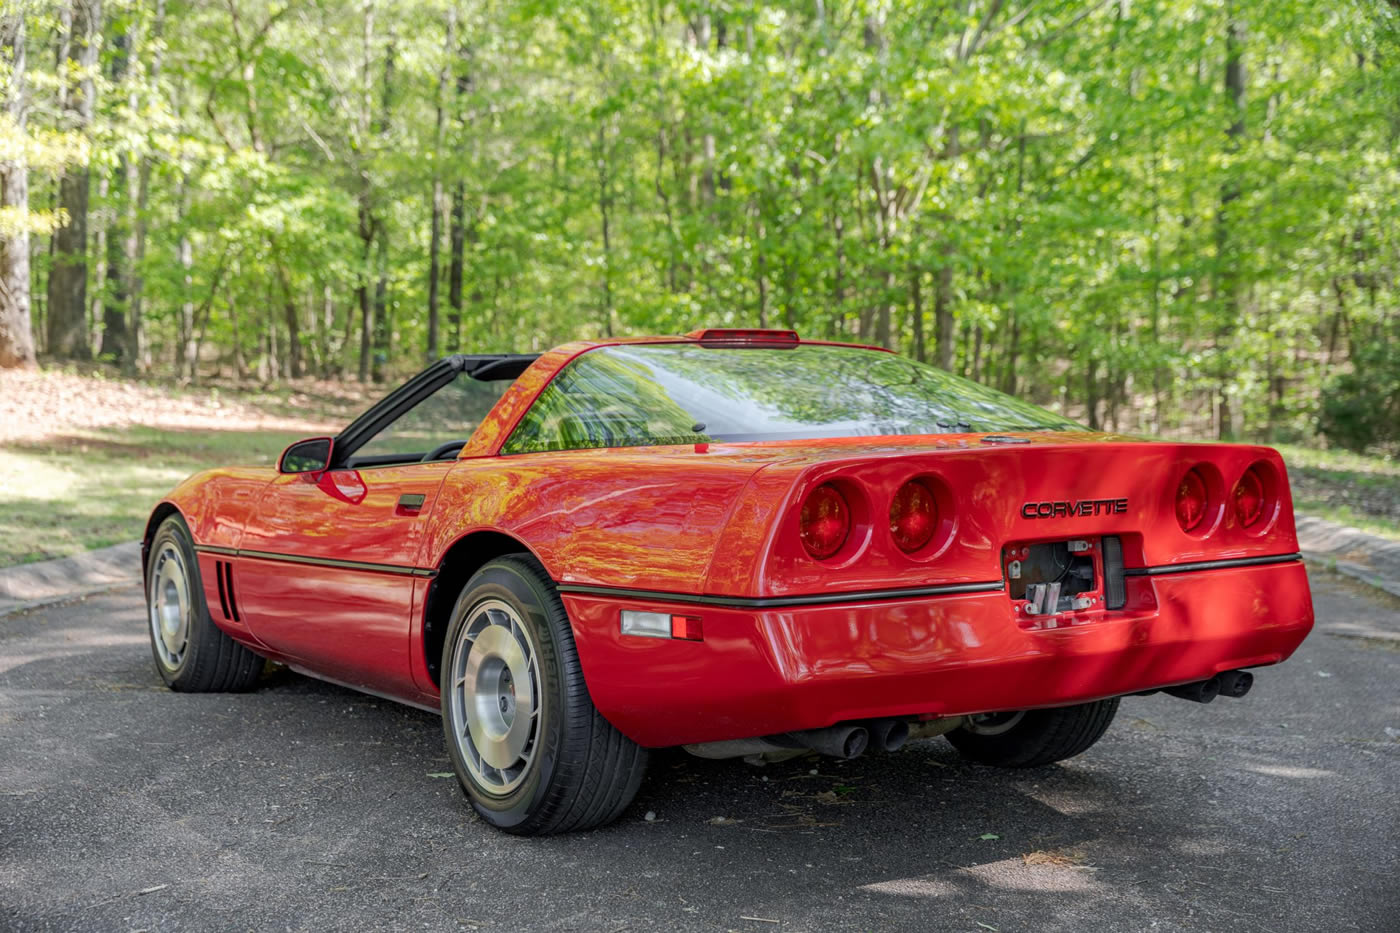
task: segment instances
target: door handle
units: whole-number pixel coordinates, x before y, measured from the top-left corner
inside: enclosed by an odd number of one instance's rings
[[[397,510],[400,514],[417,513],[421,510],[425,502],[425,495],[421,494],[402,494],[398,500]]]

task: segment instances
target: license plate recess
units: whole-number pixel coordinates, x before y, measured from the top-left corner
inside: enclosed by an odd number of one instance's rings
[[[1054,628],[1089,623],[1102,616],[1107,609],[1122,609],[1122,547],[1118,538],[1085,536],[1058,540],[1014,543],[1002,549],[1003,569],[1009,595],[1019,624],[1027,628]]]

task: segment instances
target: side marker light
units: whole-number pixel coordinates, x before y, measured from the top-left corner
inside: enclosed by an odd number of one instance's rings
[[[699,617],[675,615],[666,613],[630,610],[622,610],[620,614],[620,630],[622,634],[647,637],[668,638],[697,641],[703,640],[703,630],[702,621]]]

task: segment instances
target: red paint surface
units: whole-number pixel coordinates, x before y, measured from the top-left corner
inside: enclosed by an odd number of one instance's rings
[[[990,445],[974,434],[578,451],[501,457],[496,452],[532,400],[565,363],[594,344],[571,344],[545,354],[508,390],[453,463],[416,464],[284,477],[271,468],[227,468],[192,476],[167,498],[186,516],[197,545],[242,549],[232,560],[243,625],[216,620],[259,651],[330,678],[418,704],[435,702],[422,647],[425,579],[373,570],[286,563],[250,556],[255,551],[410,568],[436,568],[454,542],[483,529],[511,535],[559,582],[739,598],[808,595],[999,580],[1003,546],[1074,537],[1121,535],[1129,567],[1295,553],[1297,544],[1284,464],[1273,450],[1254,446],[1152,443],[1099,434],[1033,434],[1028,445]],[[1231,667],[1278,662],[1292,652],[1312,624],[1311,601],[1302,565],[1290,564],[1131,579],[1129,607],[1085,626],[1046,632],[1023,631],[1005,592],[757,612],[574,596],[566,597],[591,693],[603,714],[637,740],[653,745],[743,737],[873,715],[951,714],[1073,702],[1191,680]],[[826,481],[837,485],[852,506],[855,524],[847,544],[827,561],[812,560],[798,538],[798,513],[806,493]],[[889,503],[901,483],[922,479],[937,498],[939,526],[928,546],[908,555],[895,546],[888,524]],[[616,614],[624,604],[701,618],[703,642],[621,637]],[[1193,533],[1183,532],[1175,517],[1175,488],[1190,468],[1200,469],[1214,498],[1209,517]],[[1247,468],[1259,462],[1270,481],[1262,520],[1240,528],[1228,494]],[[1036,519],[1022,516],[1024,503],[1127,499],[1126,511]],[[212,554],[200,562],[211,605],[218,605]],[[398,508],[404,493],[426,497],[417,513]]]
[[[1069,704],[1206,678],[1224,670],[1279,662],[1289,656],[1312,628],[1313,616],[1305,570],[1294,564],[1132,579],[1135,594],[1127,609],[1084,625],[1048,631],[1025,631],[1016,624],[1005,592],[754,612],[690,607],[679,603],[622,601],[586,596],[565,596],[593,701],[620,730],[644,745],[663,746],[817,728],[852,719],[924,714],[949,715]],[[703,643],[629,637],[618,634],[617,613],[621,607],[688,613],[703,620]]]

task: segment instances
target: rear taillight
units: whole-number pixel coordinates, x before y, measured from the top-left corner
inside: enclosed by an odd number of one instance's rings
[[[1256,524],[1263,515],[1266,496],[1264,480],[1257,466],[1251,466],[1242,476],[1233,491],[1233,498],[1236,518],[1241,528],[1248,528]]]
[[[800,513],[800,536],[805,549],[813,558],[826,559],[838,552],[846,541],[851,530],[851,510],[846,500],[834,485],[823,484],[812,491],[803,503]]]
[[[1200,526],[1206,517],[1209,505],[1208,491],[1205,479],[1197,469],[1193,468],[1186,473],[1179,484],[1176,495],[1175,510],[1178,521],[1183,530],[1190,532]]]
[[[889,516],[891,533],[898,547],[904,552],[914,552],[924,547],[932,539],[938,524],[938,512],[934,495],[925,484],[917,480],[911,480],[900,487],[891,502]]]

